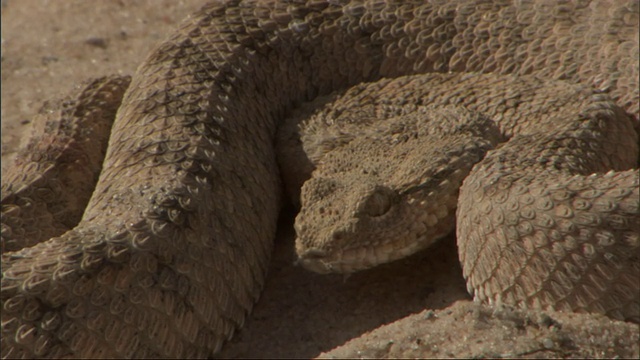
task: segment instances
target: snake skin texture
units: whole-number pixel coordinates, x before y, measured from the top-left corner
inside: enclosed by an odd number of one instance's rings
[[[481,177],[484,190],[490,181],[510,176],[534,176],[541,188],[536,190],[527,182],[528,191],[539,191],[538,199],[551,187],[558,187],[559,174],[580,175],[603,174],[610,170],[627,171],[601,181],[621,192],[619,198],[609,199],[603,192],[591,202],[614,201],[606,215],[592,210],[599,223],[591,226],[615,239],[633,239],[639,228],[636,214],[637,184],[630,169],[635,163],[639,144],[629,117],[605,96],[584,87],[524,75],[519,77],[490,74],[453,73],[408,76],[355,86],[344,93],[312,102],[308,107],[316,112],[310,117],[306,108],[284,124],[278,134],[278,157],[285,185],[295,203],[302,186],[301,209],[296,219],[297,249],[301,264],[316,272],[350,273],[404,257],[431,245],[434,241],[454,230],[459,189],[473,166],[498,144],[509,140],[499,151],[491,152],[479,166],[495,161],[502,165]],[[622,294],[612,295],[631,307],[622,314],[609,314],[620,319],[637,317],[636,296],[640,289],[634,276],[636,270],[631,260],[617,275],[608,274],[608,281],[619,278]],[[510,224],[523,229],[512,241],[526,243],[532,234],[545,238],[553,223],[544,227],[529,220],[542,218],[543,210],[529,207],[527,218],[511,218]],[[564,257],[547,255],[546,264],[539,266],[540,276],[569,290],[582,285],[569,282],[557,283],[551,276]],[[625,307],[600,295],[594,296],[609,305],[611,310],[583,303],[582,308],[595,312],[615,312]],[[496,252],[515,261],[514,271],[522,271],[530,260],[516,259],[504,243]],[[495,120],[485,123],[463,113],[437,110],[454,106],[467,109]],[[525,285],[537,289],[529,296],[540,297],[537,293],[550,285],[537,281]],[[615,251],[635,253],[632,241],[627,245],[616,244]],[[506,150],[517,155],[518,166],[509,163],[504,155]],[[550,294],[545,305],[556,305],[563,296]],[[596,243],[584,234],[576,234],[581,244]],[[499,203],[486,205],[498,208],[500,218],[509,212]],[[479,224],[459,224],[459,230],[477,229]],[[457,215],[459,220],[467,222],[471,208]],[[461,259],[477,260],[476,254],[467,255],[462,247]],[[624,223],[621,227],[608,225],[613,217]],[[576,176],[571,182],[593,182],[596,178],[581,179]],[[470,238],[459,236],[459,244],[472,244]],[[498,218],[495,227],[508,231]],[[489,292],[504,296],[506,288]],[[539,256],[530,248],[526,253],[528,257]],[[572,236],[563,229],[562,240]],[[611,286],[604,286],[605,294],[612,291]],[[536,278],[524,276],[524,282]],[[484,201],[472,201],[476,206]],[[488,260],[481,264],[494,264]]]
[[[34,123],[42,125],[31,134],[28,144],[20,151],[12,169],[3,177],[2,188],[2,252],[19,250],[60,235],[78,223],[97,182],[108,141],[111,127],[124,93],[130,82],[130,77],[111,76],[92,80],[83,85],[76,95],[59,101],[51,102],[42,108]]]
[[[134,76],[117,112],[103,166],[92,195],[77,227],[51,239],[8,241],[2,257],[2,357],[207,357],[216,352],[242,325],[263,287],[282,196],[274,144],[277,126],[292,108],[304,101],[364,82],[419,73],[473,72],[535,76],[572,82],[606,93],[638,123],[638,1],[531,2],[491,1],[247,1],[214,1],[188,19],[147,57]],[[593,230],[587,237],[607,248],[626,241],[626,252],[586,246],[575,235],[581,230],[558,220],[558,235],[570,234],[559,250],[535,236],[520,246],[509,232],[500,232],[498,225],[513,221],[492,199],[512,210],[520,198],[527,199],[518,180],[510,174],[495,180],[489,188],[481,184],[501,166],[497,158],[519,167],[518,155],[503,147],[504,153],[479,168],[464,183],[460,195],[489,206],[459,203],[458,214],[471,214],[457,226],[470,222],[481,226],[461,236],[471,240],[462,256],[468,283],[477,298],[492,301],[520,301],[537,306],[536,299],[560,295],[562,307],[579,308],[593,299],[532,290],[528,287],[547,265],[544,249],[562,254],[574,264],[560,281],[597,274],[599,280],[623,272],[615,266],[632,262],[630,276],[637,278],[638,236],[619,239]],[[582,208],[615,206],[637,215],[637,173],[628,171],[633,194],[617,191],[606,179],[621,175],[604,175],[597,186],[561,177],[552,203],[535,204],[551,219],[576,213],[582,220]],[[529,254],[532,246],[536,255],[520,261],[531,263],[519,273],[510,272],[508,256]],[[576,248],[595,259],[594,268],[580,266],[586,261],[573,260]],[[634,224],[616,217],[623,232],[632,234]],[[527,220],[532,204],[524,200],[518,213]],[[12,208],[3,202],[3,235],[19,233],[4,223],[4,210]],[[497,254],[488,250],[499,246],[513,249]],[[533,152],[540,151],[522,139],[522,146]],[[588,197],[574,197],[583,185]],[[19,204],[13,204],[13,212],[22,211]],[[555,262],[567,268],[568,261]]]

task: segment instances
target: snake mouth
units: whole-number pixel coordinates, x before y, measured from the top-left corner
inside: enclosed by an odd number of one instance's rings
[[[320,274],[350,274],[374,266],[374,265],[366,267],[360,267],[353,263],[343,262],[328,262],[322,259],[317,259],[301,257],[296,261],[296,265],[300,265],[307,270]]]
[[[300,237],[296,241],[296,249],[298,256],[295,265],[300,265],[310,271],[322,274],[336,273],[349,274],[361,271],[401,259],[427,248],[450,233],[454,225],[453,220],[439,222],[439,226],[426,227],[429,231],[425,233],[397,238],[390,242],[388,237],[371,237],[369,242],[365,244],[359,243],[337,248],[336,246],[324,247],[313,246],[311,241],[300,241]],[[346,235],[342,232],[333,232],[333,239],[339,239]]]
[[[296,265],[300,265],[310,271],[321,274],[328,274],[333,273],[348,274],[367,269],[379,264],[370,258],[363,258],[357,254],[349,251],[344,251],[333,255],[326,251],[318,249],[309,249],[299,255]]]
[[[332,273],[349,274],[361,271],[392,261],[405,257],[419,250],[419,244],[415,243],[411,243],[404,247],[392,249],[388,246],[377,247],[373,246],[362,246],[344,250],[337,252],[331,252],[319,249],[310,249],[298,253],[298,258],[295,265],[300,265],[310,271],[321,274],[328,274]]]
[[[334,272],[332,264],[325,260],[327,256],[327,252],[322,250],[316,249],[311,249],[299,255],[298,259],[296,261],[295,265],[300,265],[306,269],[310,271],[315,272],[321,274],[326,274]]]

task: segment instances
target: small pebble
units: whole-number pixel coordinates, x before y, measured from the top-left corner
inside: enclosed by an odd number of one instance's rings
[[[90,37],[85,40],[86,44],[100,48],[105,49],[107,48],[107,40],[103,38],[99,37]]]

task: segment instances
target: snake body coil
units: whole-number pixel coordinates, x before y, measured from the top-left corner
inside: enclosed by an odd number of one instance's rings
[[[2,257],[2,357],[206,357],[216,352],[243,322],[260,294],[268,264],[281,200],[280,186],[273,141],[278,122],[291,108],[303,101],[362,82],[428,72],[472,72],[522,75],[531,74],[544,78],[565,80],[605,91],[638,122],[638,1],[515,2],[505,1],[279,1],[213,1],[184,23],[149,55],[133,77],[117,113],[100,177],[78,226],[49,240],[10,238],[19,232],[3,226],[3,242],[12,246]],[[464,270],[477,297],[520,302],[520,289],[509,285],[509,269],[500,266],[489,242],[480,247],[476,241],[513,235],[493,232],[497,225],[483,223],[481,215],[495,210],[481,207],[468,218],[478,229],[463,235],[473,240],[464,254],[475,264]],[[628,251],[609,252],[575,243],[582,252],[594,251],[601,260],[584,269],[579,261],[569,272],[587,270],[586,277],[600,272],[605,279],[622,271],[608,267],[631,262],[629,276],[638,278],[638,237],[624,237]],[[507,177],[488,188],[479,184],[498,164],[491,163],[464,186],[478,202],[501,191],[521,192]],[[596,185],[589,194],[605,193],[627,199],[624,211],[638,211],[638,174],[620,175],[636,189],[631,195]],[[621,316],[638,314],[638,299],[631,294],[632,304],[605,310]],[[561,188],[555,196],[565,206],[585,203]],[[533,261],[520,275],[535,277],[541,262]],[[637,231],[637,222],[618,221],[625,234]],[[592,235],[605,246],[611,245],[611,239],[595,231]],[[3,220],[19,212],[19,204],[6,216],[3,202]],[[501,298],[495,289],[514,289]],[[570,177],[560,183],[574,191]],[[564,249],[567,260],[575,253]],[[459,213],[470,207],[463,202]],[[566,303],[571,308],[579,298]]]

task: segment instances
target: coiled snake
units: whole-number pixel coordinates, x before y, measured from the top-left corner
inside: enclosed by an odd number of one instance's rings
[[[77,356],[206,356],[220,347],[240,325],[260,294],[279,207],[279,182],[273,140],[279,120],[298,102],[361,82],[422,72],[493,72],[569,81],[604,91],[636,121],[638,116],[637,2],[601,7],[609,4],[592,3],[552,6],[543,2],[533,4],[442,2],[243,2],[210,3],[155,50],[137,71],[119,109],[109,142],[103,170],[79,226],[53,240],[20,237],[18,226],[3,228],[3,243],[10,251],[3,254],[3,353],[55,357],[73,354]],[[553,306],[561,298],[570,308],[579,308],[578,290],[588,285],[596,291],[595,298],[586,298],[584,310],[608,312],[612,317],[638,317],[638,174],[633,170],[586,178],[619,179],[625,186],[590,188],[587,182],[570,181],[553,198],[557,201],[589,208],[584,196],[576,201],[576,192],[585,191],[608,200],[600,203],[605,208],[614,208],[610,220],[596,220],[598,230],[589,232],[589,224],[549,226],[549,237],[561,236],[564,251],[551,272],[569,274],[559,280],[562,293],[525,288],[526,294],[541,294],[532,298],[530,306]],[[522,302],[518,291],[500,298],[502,288],[518,289],[499,275],[506,270],[486,268],[501,261],[493,251],[480,252],[478,276],[468,273],[471,286],[479,297],[501,301]],[[485,244],[482,249],[500,246],[499,236],[490,236],[495,225],[481,222],[491,209],[476,205],[477,218],[486,233],[463,235],[472,239],[498,238],[498,244]],[[496,189],[477,190],[481,183],[468,182],[476,197],[474,205],[482,202],[483,193],[501,198],[497,190],[522,191],[522,188],[497,181]],[[532,242],[514,250],[521,265],[525,256],[550,246]],[[637,145],[629,122],[596,120],[627,128],[631,140],[620,141],[619,148]],[[539,267],[549,263],[533,260],[523,270],[524,279],[540,276]],[[610,165],[617,170],[629,169],[636,162],[637,148],[625,152],[630,159],[621,165]],[[3,224],[6,211],[22,210],[20,203],[5,207],[3,186]],[[573,280],[576,268],[591,284]],[[602,278],[613,276],[606,289],[597,288]],[[569,214],[565,207],[551,207],[557,215]],[[619,294],[614,302],[597,294]],[[602,223],[612,224],[619,234],[602,227]],[[487,163],[487,170],[501,167],[500,163]],[[598,148],[587,150],[588,159]],[[514,234],[503,230],[507,239]]]

